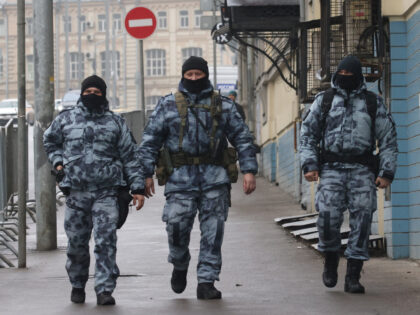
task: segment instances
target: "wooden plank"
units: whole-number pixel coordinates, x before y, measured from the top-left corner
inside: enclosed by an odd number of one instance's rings
[[[319,237],[318,232],[314,233],[304,235],[300,235],[301,238],[307,241],[317,240]],[[342,237],[346,234],[350,232],[350,228],[348,227],[342,227],[341,230]]]
[[[317,232],[317,227],[311,227],[309,228],[301,229],[293,231],[291,231],[291,234],[295,236],[304,235],[304,234],[308,234],[312,233]]]
[[[370,235],[369,237],[369,241],[370,245],[373,245],[373,242],[378,241],[378,240],[383,242],[383,237],[379,235]],[[348,242],[348,241],[347,237],[346,239],[342,239],[341,242],[342,247],[343,247],[347,246]],[[312,244],[311,247],[312,247],[317,250],[318,250],[318,244]]]
[[[299,236],[301,237],[301,238],[307,241],[318,240],[319,238],[319,233],[317,232],[315,233],[313,233]]]
[[[293,216],[279,217],[274,219],[274,222],[278,224],[284,224],[282,223],[292,222],[303,218],[316,216],[319,214],[317,213],[310,213],[312,214],[299,215]]]
[[[312,219],[308,220],[304,220],[288,223],[282,225],[283,228],[287,228],[300,227],[314,225],[316,224],[317,219]]]

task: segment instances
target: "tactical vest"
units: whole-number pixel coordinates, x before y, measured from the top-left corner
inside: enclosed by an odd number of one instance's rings
[[[223,166],[227,171],[231,183],[236,183],[238,176],[238,169],[236,163],[238,157],[236,149],[232,148],[226,148],[221,156],[217,154],[220,141],[215,137],[222,111],[222,101],[220,95],[216,92],[212,93],[210,105],[202,104],[198,104],[190,105],[184,95],[180,92],[175,92],[175,98],[176,106],[181,119],[179,133],[178,153],[170,153],[167,148],[162,148],[159,153],[158,161],[156,171],[159,185],[165,185],[169,177],[173,173],[173,169],[186,165],[196,165],[209,164]],[[192,113],[196,116],[197,121],[202,125],[203,129],[206,129],[194,109],[197,108],[203,108],[209,111],[212,119],[212,126],[208,135],[210,139],[210,146],[207,154],[199,156],[193,156],[183,151],[182,146],[188,112],[188,108],[191,108]]]
[[[361,155],[351,155],[349,156],[334,154],[330,152],[326,152],[324,145],[325,141],[326,118],[331,108],[333,99],[337,89],[330,88],[324,92],[321,104],[321,118],[322,142],[320,156],[320,160],[321,164],[330,162],[351,163],[356,163],[368,166],[374,172],[376,177],[379,171],[379,160],[378,155],[374,155],[371,151]],[[371,133],[372,143],[374,146],[374,138],[377,104],[377,98],[376,94],[370,91],[364,90],[363,93],[365,99],[367,111],[371,119]]]

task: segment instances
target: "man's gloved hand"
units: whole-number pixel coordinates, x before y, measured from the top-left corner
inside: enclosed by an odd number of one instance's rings
[[[62,165],[60,164],[58,164],[55,169],[55,171],[51,171],[52,175],[55,175],[57,185],[58,184],[63,180],[63,179],[65,175],[64,169]],[[68,196],[70,193],[70,188],[68,187],[60,187],[59,185],[59,188],[65,196]]]
[[[62,192],[64,196],[66,196],[70,195],[70,188],[68,187],[60,187],[59,185],[59,188]]]
[[[59,183],[62,181],[65,175],[64,171],[61,167],[61,169],[56,171],[56,182]]]

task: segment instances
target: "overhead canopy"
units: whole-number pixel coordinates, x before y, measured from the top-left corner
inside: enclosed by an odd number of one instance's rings
[[[227,5],[230,6],[270,6],[289,5],[297,5],[299,4],[299,0],[227,0]]]

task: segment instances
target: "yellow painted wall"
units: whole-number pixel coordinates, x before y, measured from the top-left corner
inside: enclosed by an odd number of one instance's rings
[[[382,0],[382,14],[385,16],[401,16],[408,15],[412,14],[413,8],[416,7],[420,7],[420,1],[418,0],[401,0],[397,1],[393,0]],[[408,18],[411,16],[407,16]],[[416,11],[418,10],[413,10]]]
[[[285,131],[290,124],[294,122],[298,114],[298,98],[295,91],[291,88],[281,79],[279,75],[275,74],[273,79],[267,83],[267,123],[261,127],[261,140],[263,144],[274,139],[284,131]],[[288,76],[287,71],[284,76]],[[262,122],[262,117],[260,117],[260,118]]]
[[[318,0],[312,0],[312,4],[308,4],[311,2],[309,1],[305,1],[305,20],[308,21],[318,19],[320,19],[320,11],[321,13],[320,6],[320,1]]]

